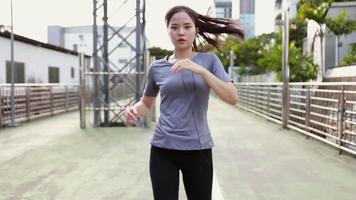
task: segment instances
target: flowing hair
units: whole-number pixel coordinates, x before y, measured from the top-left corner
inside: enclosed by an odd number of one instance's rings
[[[219,37],[222,34],[229,34],[234,36],[241,40],[245,39],[244,38],[244,33],[242,29],[235,24],[232,20],[224,18],[215,18],[207,16],[202,15],[198,13],[192,9],[186,6],[175,6],[166,13],[165,18],[166,26],[168,27],[170,21],[173,15],[179,12],[184,12],[188,14],[194,23],[198,30],[197,38],[202,37],[206,42],[215,47],[219,49],[220,42]],[[197,50],[197,45],[194,39],[193,46],[194,50]]]

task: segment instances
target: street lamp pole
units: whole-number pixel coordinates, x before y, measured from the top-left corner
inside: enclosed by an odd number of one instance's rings
[[[289,112],[289,14],[288,7],[286,6],[283,12],[283,24],[282,39],[283,37],[282,46],[283,50],[282,57],[282,69],[283,85],[282,108],[282,124],[283,128],[287,128],[288,124]]]
[[[14,63],[14,43],[13,24],[13,1],[11,0],[11,24],[10,28],[11,32],[10,36],[11,46],[11,126],[15,126],[15,72],[16,74]]]

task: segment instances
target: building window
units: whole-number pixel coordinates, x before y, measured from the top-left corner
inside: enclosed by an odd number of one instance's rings
[[[128,46],[129,45],[125,42],[122,43],[118,45],[120,46],[117,47],[122,48],[127,48]]]
[[[220,18],[224,18],[225,16],[225,9],[223,8],[216,8],[216,17]]]
[[[48,67],[48,82],[51,83],[59,83],[59,67],[50,67],[52,66]]]
[[[78,45],[77,44],[73,44],[73,51],[78,51]]]
[[[14,82],[17,83],[25,83],[25,70],[24,63],[18,62],[14,62],[15,72],[15,78]],[[11,83],[11,63],[10,61],[6,61],[6,83]]]
[[[84,36],[81,34],[78,36],[81,41],[85,40],[84,39]]]
[[[72,79],[75,78],[75,72],[74,67],[71,67],[71,77]]]
[[[119,61],[119,64],[125,64],[129,61],[126,59],[119,59],[118,63]]]

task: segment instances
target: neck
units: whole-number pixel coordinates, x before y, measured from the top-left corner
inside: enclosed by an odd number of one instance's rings
[[[177,48],[174,52],[173,57],[177,59],[193,58],[192,57],[197,53],[192,50],[193,49],[183,50],[177,50]]]

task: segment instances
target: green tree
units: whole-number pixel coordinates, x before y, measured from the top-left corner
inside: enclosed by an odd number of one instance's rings
[[[150,56],[155,56],[156,59],[160,59],[166,57],[164,56],[170,55],[174,52],[166,49],[163,49],[159,47],[152,47],[148,49],[150,53]]]
[[[258,59],[261,58],[261,50],[270,44],[273,38],[276,37],[276,33],[270,33],[268,34],[263,34],[257,37],[246,40],[242,42],[234,37],[229,37],[225,39],[222,43],[220,50],[215,49],[216,54],[219,56],[223,63],[226,68],[229,64],[229,51],[232,50],[235,56],[234,63],[235,66],[241,66],[240,74],[248,73],[256,74],[265,72],[266,68],[259,66],[257,62]],[[247,69],[249,66],[249,72]]]
[[[345,56],[341,62],[340,63],[341,66],[349,65],[354,64],[356,63],[356,43],[352,43],[354,44],[350,44],[350,51],[349,55]]]
[[[327,15],[334,1],[335,0],[301,0],[298,5],[298,17],[302,19],[310,19],[315,21],[319,26],[318,30],[314,36],[313,39],[312,51],[313,51],[315,38],[318,36],[320,37],[321,45],[320,58],[321,56],[321,69],[325,69],[324,57],[325,47],[325,32],[327,27],[336,35],[337,41],[335,48],[336,48],[336,53],[338,53],[338,45],[339,47],[338,40],[339,36],[351,33],[355,28],[354,22],[346,19],[346,15],[344,12],[339,14],[335,19]],[[341,0],[337,2],[342,2]]]
[[[296,46],[294,42],[291,42],[289,46],[289,52],[290,82],[303,82],[315,79],[316,77],[318,65],[314,64],[312,58],[307,55],[303,55],[302,48]],[[262,54],[264,55],[257,61],[261,66],[265,66],[268,70],[273,71],[277,73],[277,80],[282,81],[282,62],[281,58],[282,52],[282,46],[280,42],[274,45],[264,49]]]
[[[307,35],[307,24],[306,20],[297,17],[290,19],[291,24],[290,28],[289,35],[290,42],[294,42],[296,47],[300,47],[299,48],[303,47],[303,41],[304,39]]]
[[[320,36],[321,48],[320,54],[321,62],[321,66],[320,66],[322,70],[325,69],[324,57],[325,45],[325,25],[327,18],[327,14],[334,0],[301,0],[299,3],[298,17],[302,19],[307,19],[314,20],[319,26],[318,30],[315,34],[313,38],[312,50],[313,52],[316,37]]]
[[[339,48],[341,45],[339,42],[339,37],[343,35],[347,35],[352,33],[352,32],[356,30],[356,22],[355,20],[347,19],[346,20],[347,12],[344,11],[334,19],[328,19],[326,22],[327,26],[334,34],[336,38],[335,39],[335,66],[338,66],[339,64]]]

